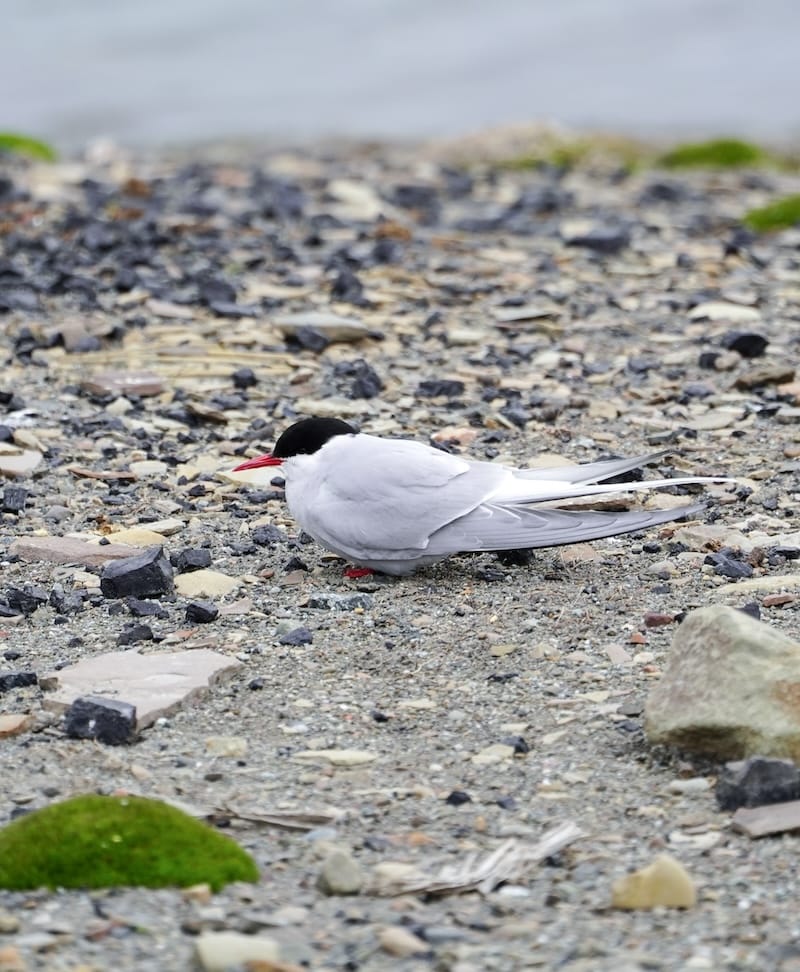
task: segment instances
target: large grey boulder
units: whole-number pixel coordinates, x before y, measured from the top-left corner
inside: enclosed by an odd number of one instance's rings
[[[716,605],[691,612],[677,629],[663,676],[650,692],[645,707],[645,728],[649,741],[725,759],[738,759],[755,755],[785,757],[800,762],[800,644],[773,628],[733,608]]]

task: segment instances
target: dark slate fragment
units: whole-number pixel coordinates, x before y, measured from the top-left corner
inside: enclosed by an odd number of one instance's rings
[[[262,677],[257,677],[250,680],[247,684],[247,688],[252,691],[256,691],[263,690],[266,686],[266,680]]]
[[[173,591],[173,571],[160,546],[153,546],[134,556],[111,562],[102,568],[100,588],[106,598],[118,598],[130,596],[142,598],[157,597]]]
[[[133,617],[153,617],[163,620],[169,619],[169,613],[164,609],[162,605],[156,602],[130,597],[124,602]]]
[[[6,486],[3,492],[2,503],[2,511],[9,513],[18,514],[24,510],[27,501],[28,491],[22,487],[16,486]]]
[[[479,580],[487,582],[497,582],[504,581],[507,576],[504,571],[494,568],[489,567],[480,569],[475,573],[475,577]]]
[[[213,601],[209,600],[197,600],[189,603],[186,608],[185,617],[188,622],[195,623],[210,623],[217,619],[219,615],[219,609]]]
[[[150,626],[144,623],[131,623],[119,635],[116,642],[117,646],[126,647],[135,644],[154,640],[154,634]]]
[[[755,358],[763,355],[769,343],[768,339],[762,335],[754,332],[742,332],[734,331],[723,335],[721,342],[724,348],[738,352],[744,358]]]
[[[311,630],[306,627],[298,627],[288,632],[279,639],[279,644],[289,646],[299,646],[312,643],[314,638]]]
[[[751,565],[739,559],[730,550],[724,549],[718,552],[708,554],[704,560],[704,564],[709,564],[713,566],[717,574],[734,579],[747,578],[753,576],[753,569]]]
[[[170,560],[173,566],[177,569],[178,573],[184,573],[207,568],[211,565],[212,560],[210,551],[203,548],[186,548],[170,556]]]
[[[253,530],[250,535],[253,542],[261,546],[271,547],[276,544],[286,542],[287,538],[286,534],[278,528],[272,525],[261,525]]]
[[[376,397],[383,389],[384,385],[379,375],[364,359],[355,359],[357,360],[338,362],[334,368],[334,376],[340,376],[353,377],[353,381],[347,396],[352,399],[368,399]]]
[[[203,303],[209,306],[213,304],[235,304],[237,296],[234,286],[227,281],[219,277],[207,277],[198,282],[198,289],[200,298]]]
[[[121,745],[136,741],[136,707],[123,701],[97,696],[86,695],[76,699],[65,714],[64,731],[69,737],[83,739],[94,739],[107,745]]]
[[[365,303],[365,299],[363,295],[363,285],[360,280],[352,270],[346,267],[341,269],[331,285],[331,295],[334,299],[360,305]]]
[[[514,750],[515,755],[524,755],[530,753],[530,746],[524,738],[520,736],[511,736],[503,739],[502,742],[505,745],[511,746]]]
[[[4,692],[13,689],[31,686],[38,684],[38,678],[35,672],[29,671],[14,671],[10,672],[0,672],[0,692]]]
[[[460,806],[464,804],[472,802],[472,799],[470,795],[464,791],[454,790],[445,798],[445,804],[452,806]]]
[[[405,209],[415,209],[430,210],[438,207],[438,191],[435,186],[422,184],[399,184],[394,188],[393,201],[395,205]]]
[[[761,614],[760,603],[753,601],[745,604],[738,608],[739,611],[757,620],[761,620]]]
[[[61,584],[55,584],[50,593],[49,598],[49,604],[58,614],[63,615],[74,614],[79,612],[83,609],[84,599],[82,592],[78,591],[65,591]]]
[[[297,343],[302,349],[318,352],[324,350],[330,342],[327,336],[315,328],[308,326],[304,326],[297,329],[297,331],[288,339],[288,343]]]
[[[705,351],[700,354],[698,360],[698,366],[701,368],[713,370],[716,362],[719,357],[719,353],[712,351]]]
[[[608,226],[598,226],[585,233],[573,236],[566,240],[567,245],[583,247],[598,253],[614,255],[619,252],[630,244],[630,233],[622,227]]]
[[[11,587],[5,590],[5,599],[11,610],[18,614],[28,615],[32,614],[42,605],[47,603],[49,596],[47,591],[39,586],[27,585],[23,588]]]
[[[717,781],[716,795],[720,808],[724,810],[735,810],[742,806],[751,807],[800,799],[800,770],[795,764],[788,760],[756,756],[746,760],[726,763]]]
[[[435,379],[421,381],[416,390],[417,397],[423,398],[447,397],[451,398],[456,397],[464,393],[465,389],[464,382],[457,380]]]

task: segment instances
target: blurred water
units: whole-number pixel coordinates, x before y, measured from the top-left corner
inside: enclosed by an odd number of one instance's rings
[[[422,136],[459,133],[505,122],[543,120],[643,134],[741,134],[783,141],[800,136],[800,0],[512,0],[183,0],[3,0],[0,69],[0,129],[23,130],[71,148],[104,133],[128,144],[147,144],[243,136]]]

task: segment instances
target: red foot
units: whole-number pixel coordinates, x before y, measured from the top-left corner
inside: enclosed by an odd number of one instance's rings
[[[363,568],[351,567],[345,569],[343,572],[343,576],[351,579],[357,579],[373,575],[376,572],[370,568]]]

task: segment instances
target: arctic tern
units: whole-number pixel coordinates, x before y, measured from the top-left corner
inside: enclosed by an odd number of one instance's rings
[[[472,461],[412,440],[383,438],[361,433],[340,419],[310,418],[299,421],[281,433],[272,452],[241,463],[234,470],[263,469],[279,466],[285,479],[285,495],[290,512],[303,530],[326,548],[361,567],[387,574],[404,575],[457,553],[559,546],[641,530],[701,512],[704,502],[669,509],[616,512],[554,509],[550,504],[611,493],[725,480],[721,478],[690,477],[607,484],[599,482],[645,465],[666,453],[548,468],[519,469],[486,461]]]

